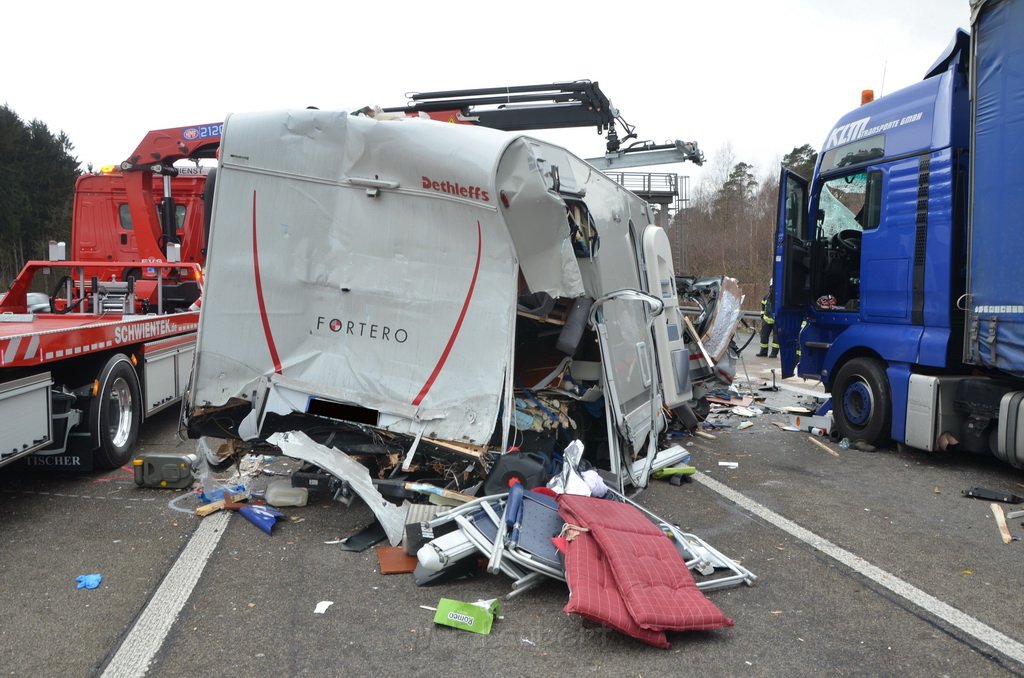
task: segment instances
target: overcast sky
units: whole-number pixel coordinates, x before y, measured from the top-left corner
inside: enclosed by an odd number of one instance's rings
[[[804,142],[818,148],[839,116],[859,104],[861,89],[889,92],[919,80],[952,39],[956,28],[969,26],[969,0],[860,0],[854,4],[823,0],[717,0],[713,2],[632,0],[620,3],[522,0],[515,2],[315,2],[311,0],[161,3],[114,0],[97,3],[44,1],[6,3],[4,36],[0,43],[0,99],[25,120],[37,119],[71,137],[79,161],[99,166],[123,161],[148,130],[220,121],[228,112],[307,107],[349,110],[367,105],[402,106],[405,92],[542,83],[582,79],[595,80],[642,139],[697,141],[712,165],[728,145],[734,157],[772,174],[780,156]],[[592,129],[534,133],[587,158],[604,153],[603,138]],[[650,169],[685,174],[699,182],[703,172],[690,164]]]

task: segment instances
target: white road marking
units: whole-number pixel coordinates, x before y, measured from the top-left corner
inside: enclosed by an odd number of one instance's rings
[[[223,534],[230,516],[230,512],[220,512],[205,518],[196,531],[111,660],[103,672],[104,677],[129,677],[144,676],[182,609],[187,602],[207,563]]]
[[[117,501],[138,502],[149,502],[156,501],[157,497],[129,497],[113,495],[107,496],[101,496],[81,495],[42,491],[6,489],[0,489],[0,493],[7,494],[23,494],[41,496],[51,496],[63,498],[84,499],[96,499]]]
[[[736,491],[698,471],[692,477],[698,482],[780,529],[820,551],[928,612],[1016,661],[1024,663],[1024,645],[976,619],[844,549]]]

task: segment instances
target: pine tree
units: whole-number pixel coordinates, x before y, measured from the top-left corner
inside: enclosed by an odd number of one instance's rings
[[[5,159],[0,165],[0,281],[10,281],[28,259],[45,257],[49,239],[69,241],[75,180],[80,173],[77,158],[72,155],[73,145],[65,133],[53,134],[43,122],[36,120],[26,123],[5,104],[0,109],[0,156]]]

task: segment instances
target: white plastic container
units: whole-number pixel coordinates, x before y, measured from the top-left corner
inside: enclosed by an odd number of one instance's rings
[[[265,496],[267,504],[278,507],[306,506],[308,499],[308,489],[304,487],[292,487],[290,481],[285,479],[275,479],[268,484]]]

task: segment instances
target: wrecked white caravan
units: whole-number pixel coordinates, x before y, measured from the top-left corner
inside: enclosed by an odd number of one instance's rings
[[[225,123],[210,238],[207,276],[187,417],[189,433],[263,442],[276,432],[302,430],[315,440],[355,455],[377,456],[389,470],[435,453],[468,456],[545,444],[560,450],[570,439],[582,439],[591,462],[608,471],[619,486],[644,487],[652,469],[678,461],[684,452],[678,446],[659,452],[657,435],[666,428],[666,409],[684,405],[691,397],[689,336],[679,311],[668,238],[653,222],[647,204],[562,148],[521,135],[417,119],[377,120],[336,112],[303,110],[230,116]]]

